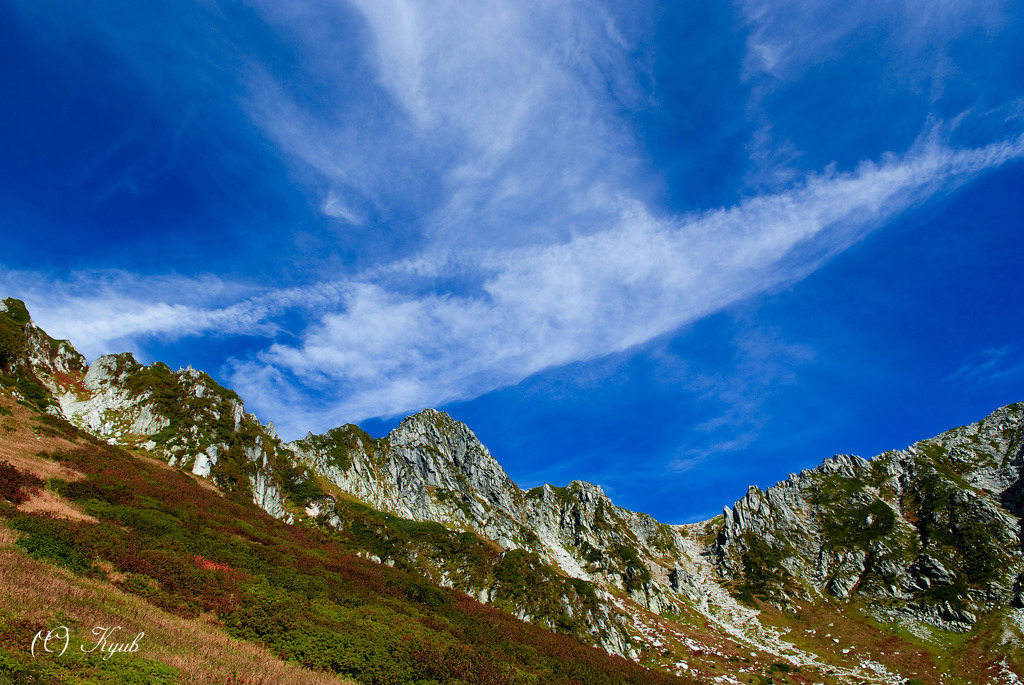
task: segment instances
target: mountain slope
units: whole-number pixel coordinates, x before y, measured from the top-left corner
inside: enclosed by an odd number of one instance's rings
[[[416,520],[429,520],[476,532],[505,548],[528,549],[570,577],[594,582],[613,590],[628,592],[635,600],[656,611],[672,606],[664,591],[676,573],[668,561],[684,555],[679,531],[648,516],[616,507],[598,486],[576,480],[565,487],[544,486],[525,492],[518,488],[467,426],[443,413],[428,409],[406,419],[384,439],[373,440],[350,425],[321,436],[310,436],[289,445],[298,461],[345,491],[378,509]]]

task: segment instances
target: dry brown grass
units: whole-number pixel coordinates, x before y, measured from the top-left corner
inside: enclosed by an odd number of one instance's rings
[[[70,502],[51,491],[45,490],[38,490],[31,493],[29,500],[18,506],[19,510],[28,513],[37,513],[65,519],[96,522],[95,518],[87,514],[77,505]]]
[[[352,682],[329,674],[313,672],[282,661],[265,648],[231,638],[209,616],[191,620],[178,617],[154,607],[138,597],[125,593],[106,583],[76,576],[64,570],[32,559],[12,544],[18,538],[14,532],[0,524],[0,610],[39,625],[50,625],[59,615],[62,622],[78,625],[86,636],[94,626],[122,626],[121,635],[134,635],[145,632],[138,655],[161,662],[178,669],[181,682],[199,685],[230,682],[254,685],[276,685],[283,683],[318,685],[348,684]],[[32,635],[24,635],[26,649],[31,641]]]
[[[840,600],[812,602],[796,602],[797,615],[792,615],[767,605],[761,605],[763,619],[777,627],[792,630],[785,638],[801,648],[815,653],[826,662],[852,668],[863,659],[870,659],[883,664],[889,669],[905,678],[915,678],[932,683],[941,666],[935,655],[866,617],[857,603]],[[980,682],[967,679],[952,682]],[[844,654],[843,649],[849,649],[850,653]]]
[[[189,473],[186,473],[197,485],[204,489],[216,494],[221,497],[224,497],[224,491],[208,479],[206,478]]]
[[[0,405],[10,411],[12,415],[2,417],[7,428],[0,429],[0,461],[6,461],[19,470],[34,475],[43,480],[55,478],[70,482],[84,479],[84,474],[64,464],[41,457],[38,453],[48,453],[76,448],[75,444],[66,439],[49,435],[36,435],[31,418],[34,414],[31,410],[16,403],[8,397],[0,395]],[[41,513],[72,520],[96,521],[78,506],[64,499],[52,491],[38,490],[31,493],[29,500],[18,507],[22,512]]]
[[[0,524],[0,550],[1,550],[11,547],[18,538],[20,533]]]
[[[0,416],[0,461],[6,461],[19,470],[31,473],[42,479],[58,478],[68,481],[74,481],[84,478],[83,474],[61,463],[39,457],[38,453],[49,453],[76,448],[75,444],[64,438],[36,433],[33,429],[34,424],[39,425],[30,418],[36,414],[31,410],[16,403],[9,397],[0,394],[0,406],[9,410],[13,416]]]

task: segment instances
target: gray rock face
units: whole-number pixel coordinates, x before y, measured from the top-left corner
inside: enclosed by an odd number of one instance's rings
[[[252,489],[254,503],[275,518],[286,519],[291,523],[291,519],[284,506],[284,500],[281,489],[268,473],[264,469],[256,472]]]
[[[271,427],[263,427],[254,416],[245,413],[242,403],[234,394],[218,386],[209,376],[190,367],[174,373],[164,365],[141,366],[130,354],[100,356],[91,366],[65,341],[52,341],[32,323],[28,324],[30,361],[35,374],[53,394],[62,415],[75,425],[113,444],[144,449],[162,456],[173,466],[189,470],[195,475],[217,479],[217,465],[225,459],[233,461],[249,484],[254,502],[273,516],[283,518],[287,516],[279,476],[275,469],[283,459],[276,454],[280,443]]]
[[[123,359],[113,355],[99,357],[89,368],[82,382],[81,392],[63,391],[59,388],[51,387],[59,403],[62,412],[68,420],[96,435],[115,442],[127,441],[130,436],[147,436],[154,435],[170,424],[169,419],[157,413],[149,402],[149,395],[136,395],[127,386],[128,368]]]
[[[565,487],[544,486],[525,492],[518,487],[468,427],[443,413],[428,409],[406,419],[384,439],[376,440],[350,425],[288,444],[297,463],[330,480],[336,486],[374,508],[413,520],[438,522],[462,530],[470,530],[508,550],[527,549],[569,577],[584,580],[629,597],[654,613],[676,610],[681,596],[698,596],[700,591],[684,568],[690,563],[679,531],[648,516],[616,507],[600,487],[577,480]],[[622,655],[629,640],[611,618],[605,616],[601,628],[607,635],[606,648]],[[478,588],[473,593],[488,597],[488,588]]]
[[[351,426],[288,444],[299,462],[328,478],[335,485],[377,509],[415,520],[434,521],[477,532],[507,549],[528,549],[573,578],[595,581],[607,586],[634,591],[652,608],[672,606],[664,592],[672,589],[669,577],[674,569],[654,560],[669,554],[682,555],[678,531],[647,516],[616,507],[598,486],[576,481],[563,489],[547,485],[524,493],[513,481],[468,427],[443,413],[428,409],[406,419],[389,436],[377,441]]]
[[[731,508],[727,507],[715,551],[724,576],[742,578],[745,559],[749,561],[760,541],[766,543],[790,582],[774,594],[776,602],[794,594],[810,597],[825,593],[844,598],[854,593],[877,603],[879,614],[892,618],[909,618],[953,630],[963,630],[975,621],[977,612],[1009,604],[1015,598],[1015,581],[1024,568],[1020,550],[1021,484],[1024,404],[1001,408],[978,423],[953,430],[900,451],[887,452],[869,461],[851,455],[838,455],[763,492],[754,487]]]
[[[509,528],[510,522],[499,523],[491,519],[517,510],[523,498],[520,490],[468,428],[439,412],[427,410],[407,419],[384,440],[377,441],[353,426],[340,427],[321,436],[309,436],[288,445],[298,460],[324,475],[336,485],[375,508],[415,520],[430,520],[476,530]]]

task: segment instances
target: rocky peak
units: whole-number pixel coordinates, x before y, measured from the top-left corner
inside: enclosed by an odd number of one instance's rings
[[[439,488],[458,493],[464,503],[477,502],[484,506],[475,508],[474,517],[478,523],[485,523],[487,509],[494,507],[507,514],[513,512],[521,498],[519,489],[473,432],[463,423],[455,420],[446,413],[428,409],[404,420],[387,438],[388,445],[394,453],[416,469],[424,486]]]
[[[281,464],[273,428],[264,428],[254,416],[245,413],[240,398],[205,374],[190,367],[174,372],[160,362],[147,366],[139,363],[131,353],[101,356],[91,365],[66,341],[52,339],[32,322],[23,303],[8,297],[0,314],[0,338],[13,340],[9,380],[18,387],[19,397],[51,412],[62,414],[68,421],[111,443],[148,450],[177,466],[251,493],[254,501],[275,516],[285,517],[280,476],[274,472]]]
[[[667,555],[681,556],[679,532],[646,516],[616,507],[599,486],[578,480],[565,487],[545,485],[524,493],[465,424],[430,408],[407,418],[387,436],[376,441],[350,425],[319,436],[310,436],[289,445],[299,463],[328,478],[334,485],[380,510],[421,521],[436,521],[464,530],[470,530],[508,550],[523,549],[534,553],[570,577],[595,582],[605,587],[636,593],[645,605],[669,606],[670,574],[676,562],[661,561]]]
[[[797,596],[811,597],[824,593],[842,597],[856,594],[870,603],[881,618],[909,617],[953,630],[964,630],[986,606],[1005,606],[1021,599],[1013,593],[1024,567],[1019,552],[1021,499],[1022,427],[1023,404],[1001,408],[979,422],[868,460],[852,455],[837,455],[765,491],[753,488],[731,508],[727,507],[715,550],[722,573],[744,585],[758,567],[773,567],[779,571],[766,582],[760,577],[762,597],[780,605]]]
[[[0,313],[4,314],[4,324],[18,340],[21,346],[13,356],[20,360],[26,369],[49,375],[74,373],[85,369],[87,365],[86,359],[66,340],[54,339],[34,323],[22,301],[12,298],[0,299]]]

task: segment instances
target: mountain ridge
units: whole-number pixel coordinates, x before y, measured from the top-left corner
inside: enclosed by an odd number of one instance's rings
[[[145,451],[230,490],[248,492],[254,502],[277,519],[344,530],[354,525],[336,505],[341,499],[354,499],[388,515],[469,532],[497,549],[502,563],[523,559],[516,572],[526,577],[534,567],[562,589],[559,597],[527,597],[521,582],[501,571],[378,545],[366,554],[382,564],[419,564],[432,580],[551,628],[580,633],[607,650],[676,671],[703,668],[693,654],[719,655],[750,647],[794,668],[832,670],[841,678],[900,682],[897,672],[877,660],[856,662],[797,644],[767,618],[810,603],[855,602],[868,619],[908,628],[919,640],[933,639],[932,628],[966,634],[995,614],[1012,635],[1007,651],[1019,650],[1022,623],[1011,607],[1021,604],[1020,514],[1022,507],[1022,404],[1000,408],[981,421],[873,458],[838,455],[764,490],[754,487],[719,517],[695,524],[672,526],[615,506],[599,486],[580,481],[522,491],[467,426],[432,408],[413,414],[383,438],[375,439],[351,424],[287,443],[245,410],[239,396],[190,367],[174,372],[160,362],[144,367],[129,354],[102,356],[89,366],[67,341],[53,341],[8,299],[0,311],[18,313],[25,339],[25,374],[16,391],[30,401],[34,384],[44,386],[55,400],[44,407],[110,442]],[[985,550],[980,561],[968,552],[970,544]]]

